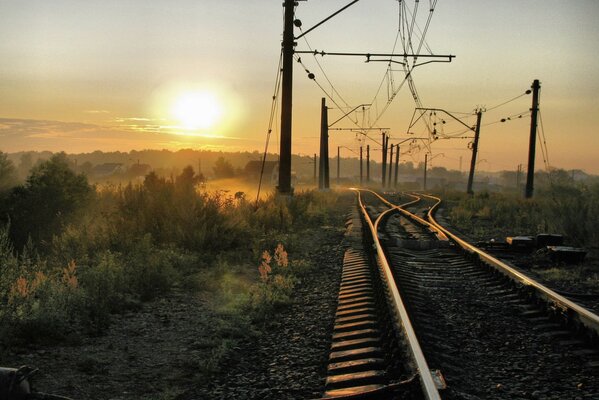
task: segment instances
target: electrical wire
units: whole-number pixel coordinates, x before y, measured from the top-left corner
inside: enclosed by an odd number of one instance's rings
[[[541,145],[541,147],[543,154],[546,170],[549,171],[549,157],[547,143],[544,129],[542,116],[540,108],[538,111],[540,124],[540,133],[539,138]]]
[[[332,93],[336,94],[339,98],[346,106],[348,108],[352,108],[335,87],[329,78],[315,54],[314,52],[313,56],[314,60],[328,83],[331,87]],[[308,41],[306,36],[302,36],[307,46],[310,51],[314,51],[313,50]],[[303,34],[303,31],[300,26],[300,30]]]
[[[529,93],[525,92],[513,98],[496,105],[492,107],[486,109],[487,112],[495,109],[510,103],[530,93],[530,91],[527,92]]]
[[[269,121],[264,152],[262,161],[256,200],[256,208],[258,206],[264,171],[270,138],[272,131],[274,120],[278,106],[278,100],[281,86],[282,76],[282,70],[283,52],[281,51],[278,64],[277,71],[273,93]]]

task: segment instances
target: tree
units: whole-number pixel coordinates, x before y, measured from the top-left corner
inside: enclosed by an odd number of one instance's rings
[[[15,185],[17,181],[16,172],[14,165],[11,160],[9,160],[6,154],[0,151],[0,192],[4,192],[11,188]]]
[[[50,239],[53,235],[59,233],[64,224],[70,222],[77,212],[87,205],[93,193],[85,175],[73,173],[65,153],[60,153],[53,156],[47,161],[42,162],[33,168],[24,186],[16,186],[10,193],[6,207],[11,225],[11,236],[17,248],[21,248],[30,237],[38,244]]]
[[[32,153],[30,152],[31,153],[26,153],[22,154],[20,158],[20,162],[18,168],[18,173],[20,177],[20,179],[25,180],[33,166],[33,162]]]
[[[221,156],[215,162],[213,169],[214,174],[217,179],[231,178],[235,176],[234,168],[230,162],[226,160]]]

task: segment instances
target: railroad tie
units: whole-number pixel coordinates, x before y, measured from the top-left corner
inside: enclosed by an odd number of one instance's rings
[[[360,395],[367,399],[369,393],[374,394],[384,388],[389,381],[385,371],[386,365],[382,348],[381,337],[375,307],[374,291],[370,267],[367,259],[363,252],[351,247],[345,252],[343,266],[342,278],[338,300],[338,304],[327,373],[325,398],[335,398]]]

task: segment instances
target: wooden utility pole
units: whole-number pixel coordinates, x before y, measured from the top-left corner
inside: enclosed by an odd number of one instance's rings
[[[386,168],[387,148],[387,137],[386,132],[383,132],[382,135],[382,185],[383,189],[385,187],[386,177]]]
[[[360,146],[360,150],[359,154],[360,160],[360,186],[362,186],[363,182],[363,146]]]
[[[318,154],[314,153],[313,174],[313,179],[315,186],[317,183],[317,155]]]
[[[337,185],[341,184],[340,183],[340,146],[337,146],[337,177],[336,182],[337,180]]]
[[[327,189],[330,187],[329,183],[329,165],[328,142],[328,109],[326,105],[326,99],[322,97],[321,102],[321,123],[320,146],[320,157],[319,180],[319,189]]]
[[[473,194],[473,182],[476,163],[480,130],[482,114],[482,109],[477,109],[477,121],[475,131],[474,141],[472,147],[472,155],[470,168],[467,187],[467,194]]]
[[[531,113],[531,123],[529,145],[529,152],[527,176],[525,195],[526,198],[532,198],[534,187],[534,173],[535,157],[536,145],[537,123],[538,101],[540,86],[539,80],[534,80],[532,85],[533,93]]]
[[[291,180],[291,160],[292,126],[292,106],[293,74],[294,34],[294,14],[295,0],[284,0],[284,28],[282,46],[282,66],[281,119],[280,149],[279,172],[279,184],[277,189],[279,194],[288,195],[292,195]]]
[[[398,170],[399,162],[400,150],[400,146],[398,143],[396,146],[395,171],[394,178],[394,188],[397,188],[398,180]]]
[[[427,169],[428,157],[428,153],[425,154],[424,169],[424,175],[423,186],[423,190],[426,190],[427,186]]]
[[[370,147],[368,144],[366,147],[366,181],[368,185],[370,181]]]
[[[387,183],[387,187],[390,188],[391,186],[392,176],[393,166],[394,146],[392,143],[390,147],[389,164],[389,171]]]

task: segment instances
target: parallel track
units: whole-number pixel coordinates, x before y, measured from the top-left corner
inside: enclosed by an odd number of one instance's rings
[[[393,355],[377,354],[387,364],[379,369],[385,373],[385,380],[377,383],[378,397],[362,392],[359,398],[447,398],[451,399],[504,398],[599,398],[599,353],[596,349],[599,329],[599,317],[455,236],[436,222],[433,215],[440,199],[433,198],[437,203],[429,212],[426,221],[373,192],[359,190],[358,197],[366,234],[371,237],[376,263],[371,269],[373,278],[380,276],[390,322],[385,328],[392,331],[383,342],[395,339],[396,349]],[[420,390],[401,390],[400,381],[411,372],[417,376]],[[353,391],[344,392],[329,392],[324,396],[354,398],[360,390]],[[430,374],[431,368],[440,370],[447,380],[447,388],[439,393],[438,388],[443,387],[439,374]],[[414,206],[420,197],[412,196],[412,200],[402,206]],[[369,197],[370,206],[366,207],[363,199]]]

